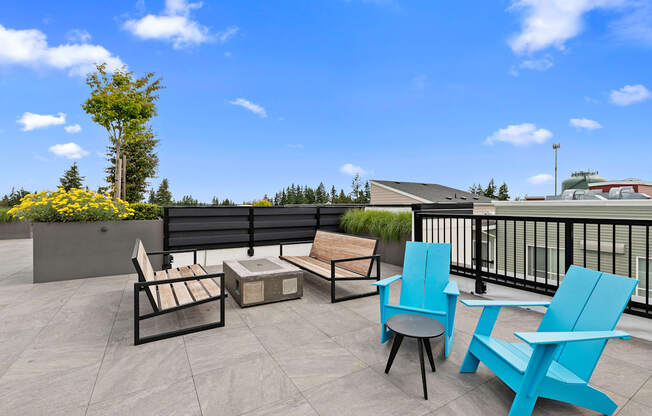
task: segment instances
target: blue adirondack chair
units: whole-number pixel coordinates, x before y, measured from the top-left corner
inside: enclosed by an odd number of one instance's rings
[[[381,343],[386,342],[392,335],[391,331],[386,328],[385,324],[388,318],[395,315],[409,313],[427,316],[439,321],[445,326],[445,357],[449,355],[452,345],[456,303],[459,292],[456,282],[449,281],[450,265],[450,244],[440,244],[417,242],[407,242],[406,246],[403,269],[403,274],[390,277],[374,283],[379,287],[381,320],[382,325],[381,334]],[[389,285],[401,279],[400,305],[389,304]]]
[[[514,416],[530,415],[539,396],[570,403],[609,415],[618,407],[607,395],[588,385],[589,380],[609,338],[629,339],[629,334],[614,329],[638,281],[634,279],[599,272],[571,265],[551,302],[534,302],[461,300],[467,306],[484,308],[461,368],[460,372],[476,372],[480,360],[516,393],[509,415]],[[490,336],[501,306],[548,306],[537,332],[516,332],[515,335],[526,343],[508,343]]]

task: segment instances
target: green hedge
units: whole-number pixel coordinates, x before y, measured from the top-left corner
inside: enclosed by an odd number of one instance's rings
[[[162,210],[156,204],[144,203],[133,203],[128,206],[134,210],[134,215],[129,219],[134,220],[152,220],[157,219],[162,216],[161,212]]]
[[[0,223],[4,223],[17,221],[12,216],[7,213],[10,208],[8,207],[0,207]]]
[[[412,216],[411,212],[393,212],[376,210],[352,209],[345,212],[341,218],[340,227],[346,232],[351,234],[370,235],[377,237],[385,241],[398,241],[411,235],[412,225]]]

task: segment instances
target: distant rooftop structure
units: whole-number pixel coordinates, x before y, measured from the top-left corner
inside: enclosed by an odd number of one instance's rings
[[[464,202],[487,203],[492,199],[479,195],[475,195],[465,191],[437,184],[399,181],[377,180],[370,180],[371,192],[370,204],[402,204],[427,203],[452,202]]]
[[[572,173],[570,177],[562,181],[562,193],[566,190],[573,189],[589,189],[591,184],[598,182],[603,182],[607,180],[599,175],[597,171],[585,170],[587,171],[577,171]]]

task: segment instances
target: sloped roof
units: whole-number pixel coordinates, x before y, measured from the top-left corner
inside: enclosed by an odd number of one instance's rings
[[[466,191],[461,190],[437,184],[409,182],[401,181],[375,180],[370,180],[370,182],[375,183],[384,187],[393,189],[403,193],[418,197],[418,199],[422,199],[432,203],[443,202],[489,202],[492,200],[483,196],[474,195]]]

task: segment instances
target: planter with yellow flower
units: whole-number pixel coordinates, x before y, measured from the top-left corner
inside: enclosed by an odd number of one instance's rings
[[[131,252],[135,240],[139,237],[150,250],[161,250],[163,243],[163,226],[161,220],[130,220],[134,215],[134,211],[127,202],[119,200],[115,201],[109,196],[95,192],[78,189],[65,190],[61,188],[56,191],[45,191],[25,196],[19,205],[14,206],[9,212],[14,217],[33,224],[33,245],[34,283],[134,273],[131,261]],[[152,261],[161,265],[162,259],[153,258]]]

